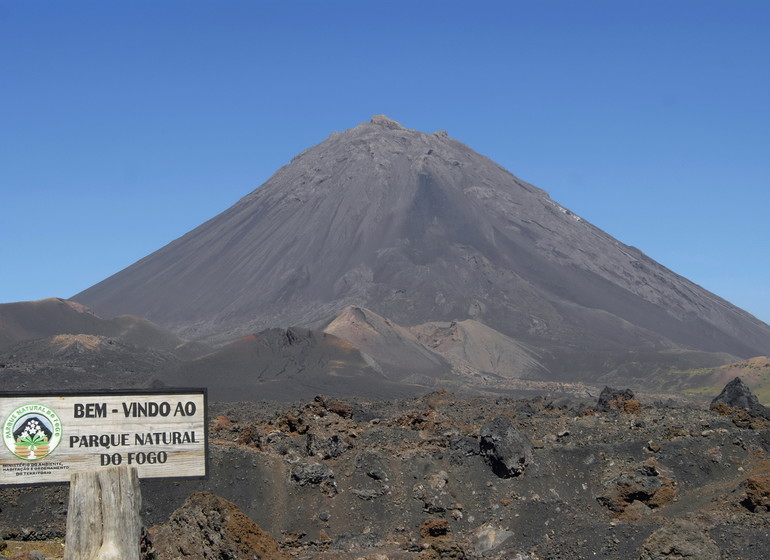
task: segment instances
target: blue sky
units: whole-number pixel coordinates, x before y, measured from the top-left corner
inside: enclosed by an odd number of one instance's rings
[[[681,274],[770,323],[770,2],[733,0],[460,2],[448,1],[116,1],[0,1],[0,302],[72,296],[159,248],[235,203],[298,153],[332,134],[383,112],[408,127],[429,132],[441,129],[549,193],[554,200]]]

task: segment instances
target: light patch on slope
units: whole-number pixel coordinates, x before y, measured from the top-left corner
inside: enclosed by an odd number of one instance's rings
[[[52,339],[52,344],[60,350],[65,350],[73,348],[77,348],[85,350],[93,351],[102,346],[104,339],[100,336],[79,334],[77,335],[63,334],[61,335],[55,335]]]
[[[410,329],[424,345],[448,359],[456,369],[471,369],[511,379],[531,377],[532,372],[543,369],[534,352],[511,338],[477,321],[466,320],[459,322],[434,322],[415,326]]]

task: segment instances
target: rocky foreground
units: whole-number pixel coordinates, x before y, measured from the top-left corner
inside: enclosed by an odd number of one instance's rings
[[[704,404],[638,399],[629,391],[605,390],[599,399],[553,398],[508,399],[462,398],[443,391],[408,401],[364,402],[320,397],[302,404],[248,403],[212,404],[210,477],[206,482],[143,481],[146,558],[369,559],[651,559],[676,558],[765,560],[770,548],[770,415],[739,382],[734,384],[710,408]],[[63,537],[66,518],[66,486],[1,490],[3,538],[31,541]]]

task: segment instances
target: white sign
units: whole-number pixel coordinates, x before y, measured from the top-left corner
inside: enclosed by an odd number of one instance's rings
[[[207,476],[207,410],[206,393],[204,389],[186,390],[124,391],[111,393],[43,394],[0,393],[0,418],[3,442],[0,446],[0,484],[31,484],[69,481],[73,473],[121,465],[136,466],[140,478],[201,478]]]

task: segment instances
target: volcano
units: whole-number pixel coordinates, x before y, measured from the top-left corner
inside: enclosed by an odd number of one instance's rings
[[[770,352],[770,326],[654,261],[636,248],[625,245],[551,199],[546,192],[527,183],[442,131],[430,134],[411,130],[382,115],[332,136],[300,154],[263,184],[223,213],[115,275],[72,298],[106,317],[129,314],[141,316],[188,338],[220,344],[273,327],[323,329],[347,306],[363,307],[404,327],[471,320],[536,353],[541,377],[602,379],[606,375],[644,376],[671,363],[721,364]]]

